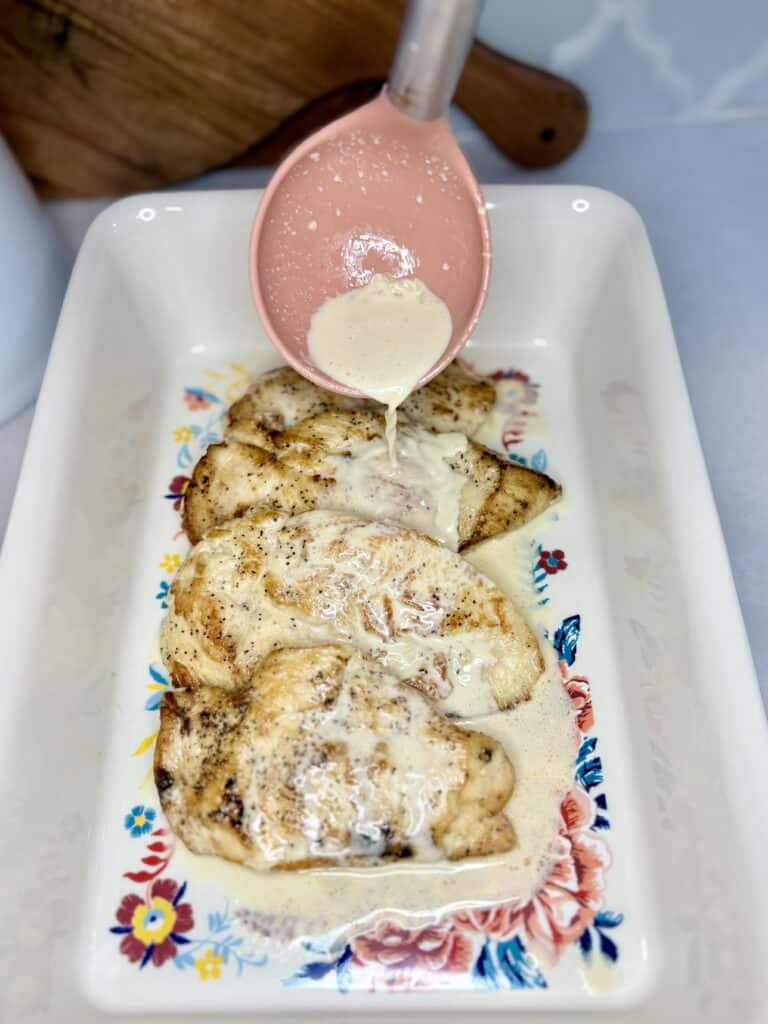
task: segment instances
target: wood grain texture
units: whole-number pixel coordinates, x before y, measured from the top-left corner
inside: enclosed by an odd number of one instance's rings
[[[386,75],[398,33],[403,3],[377,0],[0,0],[0,127],[40,192],[46,195],[116,195],[168,184],[235,161],[272,162],[300,137],[372,95]],[[545,166],[564,158],[576,147],[587,127],[587,106],[581,91],[553,77],[518,64],[475,44],[456,99],[506,153],[525,166]]]

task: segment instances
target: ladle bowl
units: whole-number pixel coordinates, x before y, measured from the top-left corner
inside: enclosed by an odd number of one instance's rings
[[[490,237],[484,201],[477,182],[452,133],[445,112],[467,52],[479,6],[474,0],[416,0],[409,9],[388,85],[376,99],[313,134],[284,159],[265,191],[256,214],[250,245],[250,281],[257,309],[269,338],[289,363],[320,386],[350,395],[360,394],[319,370],[308,354],[307,334],[312,316],[327,298],[366,284],[377,271],[393,277],[417,276],[448,306],[454,327],[448,347],[419,384],[423,384],[447,365],[469,338],[483,307],[490,277]]]

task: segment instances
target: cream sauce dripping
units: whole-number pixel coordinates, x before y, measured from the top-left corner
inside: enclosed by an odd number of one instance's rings
[[[411,432],[401,429],[397,436],[395,448],[397,458],[395,466],[387,454],[388,446],[384,439],[379,438],[356,445],[347,457],[333,457],[336,482],[332,496],[341,509],[358,511],[368,518],[376,520],[393,520],[438,540],[454,551],[458,548],[458,526],[461,496],[467,478],[450,467],[449,460],[467,450],[467,438],[459,433],[431,434],[425,431]]]
[[[447,305],[417,278],[393,278],[383,274],[374,274],[367,284],[327,299],[313,315],[308,334],[309,355],[317,366],[330,377],[386,405],[386,437],[391,460],[395,463],[396,410],[444,352],[452,336],[452,320]]]

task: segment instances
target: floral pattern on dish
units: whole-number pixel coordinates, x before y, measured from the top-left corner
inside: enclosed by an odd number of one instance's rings
[[[619,927],[624,917],[605,908],[606,875],[612,862],[605,831],[610,828],[603,785],[602,761],[597,751],[597,737],[586,735],[594,726],[590,685],[586,676],[570,676],[570,667],[575,663],[581,627],[580,615],[564,619],[552,638],[565,688],[571,700],[581,737],[572,783],[560,804],[560,824],[548,870],[528,902],[516,900],[456,912],[427,928],[411,930],[383,918],[370,928],[352,937],[336,959],[309,962],[283,982],[291,986],[334,979],[338,989],[416,989],[452,986],[461,980],[483,988],[547,988],[546,970],[555,966],[574,945],[586,960],[597,950],[610,963],[619,958],[619,945],[604,930]]]
[[[131,836],[136,838],[149,833],[152,829],[156,814],[154,809],[140,805],[136,805],[125,815],[124,822],[124,826]]]
[[[306,940],[307,961],[282,981],[285,986],[322,985],[342,992],[379,990],[396,991],[444,988],[547,989],[549,972],[571,951],[588,960],[596,955],[614,964],[621,954],[615,935],[624,918],[605,906],[605,885],[612,858],[606,836],[610,823],[589,678],[573,672],[581,629],[580,615],[570,615],[559,624],[551,640],[581,738],[572,782],[560,805],[560,823],[551,862],[535,892],[528,901],[512,900],[485,907],[463,909],[424,927],[410,928],[384,917],[351,936],[331,955]],[[138,869],[124,872],[124,877],[144,888],[122,896],[111,932],[122,937],[117,951],[133,965],[161,967],[169,963],[207,984],[267,963],[267,955],[255,954],[243,939],[242,914],[259,914],[241,907],[206,913],[207,929],[196,933],[197,916],[186,898],[188,882],[179,883],[166,875],[176,844],[168,829],[157,827],[155,810],[137,802],[124,817],[124,826],[132,840],[146,835],[148,844]],[[230,364],[231,373],[209,373],[212,388],[186,387],[181,398],[192,421],[177,429],[176,469],[189,469],[207,446],[220,438],[220,422],[228,405],[247,386],[247,373],[237,364]],[[508,387],[501,441],[509,459],[544,472],[548,456],[542,447],[528,457],[519,450],[529,426],[538,415],[539,386],[521,371],[500,371],[493,377]],[[538,605],[548,605],[547,589],[568,567],[564,550],[531,543],[531,576]],[[154,715],[169,682],[160,664],[151,664],[145,709]],[[189,476],[175,471],[165,497],[177,511],[180,507]],[[164,552],[159,566],[171,578],[180,563],[185,548]],[[156,737],[156,728],[133,751],[134,758],[150,752]],[[279,921],[269,925],[258,941],[279,941]],[[155,596],[165,609],[171,582],[163,580]]]
[[[244,938],[233,931],[237,921],[226,906],[222,913],[208,913],[207,918],[207,935],[190,935],[197,921],[191,903],[184,899],[188,890],[188,882],[180,883],[164,874],[172,858],[176,840],[165,828],[152,830],[139,870],[125,871],[122,876],[145,887],[141,892],[130,892],[123,896],[115,912],[116,924],[110,927],[110,933],[121,936],[118,952],[141,969],[150,964],[158,969],[171,961],[178,970],[194,968],[201,982],[219,980],[227,969],[234,967],[238,975],[247,967],[263,967],[267,962],[267,955],[257,955],[244,947]],[[140,819],[154,821],[157,813],[154,808],[134,806],[125,817],[126,829],[129,818],[136,822]]]
[[[143,969],[150,961],[154,967],[161,967],[168,960],[176,957],[178,946],[189,941],[184,935],[194,927],[194,917],[191,905],[181,901],[186,889],[186,883],[180,885],[170,878],[163,878],[153,882],[143,897],[133,892],[124,896],[115,914],[118,924],[110,928],[111,933],[123,936],[119,947],[122,954]]]
[[[184,495],[191,481],[189,476],[181,474],[176,474],[172,479],[168,486],[168,491],[165,495],[166,500],[172,501],[172,506],[175,511],[180,511]]]

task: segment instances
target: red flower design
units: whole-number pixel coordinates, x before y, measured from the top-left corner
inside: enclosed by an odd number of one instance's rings
[[[528,903],[522,905],[516,900],[485,910],[463,911],[453,916],[454,925],[464,930],[500,938],[519,932],[551,963],[556,962],[566,947],[578,938],[592,921],[601,905],[605,884],[605,873],[611,862],[608,847],[603,839],[589,829],[595,816],[592,801],[582,788],[574,784],[560,803],[561,824],[551,863],[547,875]]]
[[[581,787],[573,785],[561,803],[561,826],[554,859],[544,882],[522,913],[526,931],[532,941],[555,963],[565,947],[578,938],[593,920],[601,905],[605,886],[605,872],[611,864],[610,852],[605,841],[589,829],[595,816],[591,799]]]
[[[420,929],[405,929],[388,920],[379,920],[370,931],[355,937],[351,942],[355,966],[368,968],[372,988],[382,983],[386,988],[410,989],[434,984],[434,974],[439,972],[460,973],[469,970],[474,958],[474,942],[464,931],[456,928],[449,918],[440,924]]]
[[[538,567],[542,569],[547,573],[551,575],[566,569],[567,565],[564,552],[560,549],[556,549],[552,551],[541,551],[539,556]]]
[[[585,677],[575,676],[565,679],[564,684],[571,701],[572,707],[576,713],[578,726],[582,733],[588,733],[594,726],[594,717],[589,680]],[[561,662],[561,671],[565,668]]]
[[[184,475],[177,475],[170,482],[166,498],[173,501],[173,508],[178,511],[180,509],[183,497],[192,479]]]
[[[522,371],[506,369],[506,370],[499,369],[490,374],[491,379],[495,381],[508,380],[516,380],[522,383],[530,383],[530,376]]]
[[[117,925],[110,929],[113,933],[123,935],[119,951],[133,963],[140,962],[141,968],[151,961],[157,968],[176,956],[177,944],[185,940],[180,937],[194,927],[193,911],[190,904],[180,902],[186,889],[186,883],[180,886],[172,878],[157,879],[148,889],[144,899],[134,893],[124,896],[116,912]]]
[[[470,909],[456,913],[453,918],[455,923],[465,930],[476,932],[488,937],[496,939],[502,939],[510,936],[519,928],[520,903],[516,901],[505,902],[486,909]]]
[[[183,398],[188,409],[193,412],[199,410],[210,408],[211,403],[201,395],[189,390],[185,390]]]

